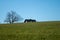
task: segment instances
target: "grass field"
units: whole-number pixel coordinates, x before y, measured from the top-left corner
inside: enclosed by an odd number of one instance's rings
[[[55,21],[57,22],[43,22],[29,23],[21,23],[19,24],[20,23],[14,24],[0,24],[0,40],[60,40],[60,21]]]

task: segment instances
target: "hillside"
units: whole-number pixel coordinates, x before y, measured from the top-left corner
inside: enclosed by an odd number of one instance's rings
[[[60,21],[52,21],[50,22],[40,22],[28,23],[24,23],[10,24],[0,24],[0,40],[60,40]]]

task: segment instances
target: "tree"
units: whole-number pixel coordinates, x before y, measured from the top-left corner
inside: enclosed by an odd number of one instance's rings
[[[12,11],[10,12],[8,12],[6,19],[5,18],[4,22],[7,22],[11,24],[15,22],[20,20],[20,22],[23,18],[17,14],[15,13],[17,12]]]

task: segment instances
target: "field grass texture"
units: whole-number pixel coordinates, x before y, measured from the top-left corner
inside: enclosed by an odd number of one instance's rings
[[[35,22],[31,23],[33,22],[27,23],[23,23],[9,24],[0,24],[0,40],[60,40],[60,21],[56,22]]]

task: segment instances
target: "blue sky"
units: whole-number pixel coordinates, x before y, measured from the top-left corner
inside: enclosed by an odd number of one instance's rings
[[[36,19],[38,21],[51,21],[60,20],[60,0],[0,0],[0,23],[3,22],[6,17],[7,12],[10,12],[12,10],[16,12],[18,14],[25,19]]]

